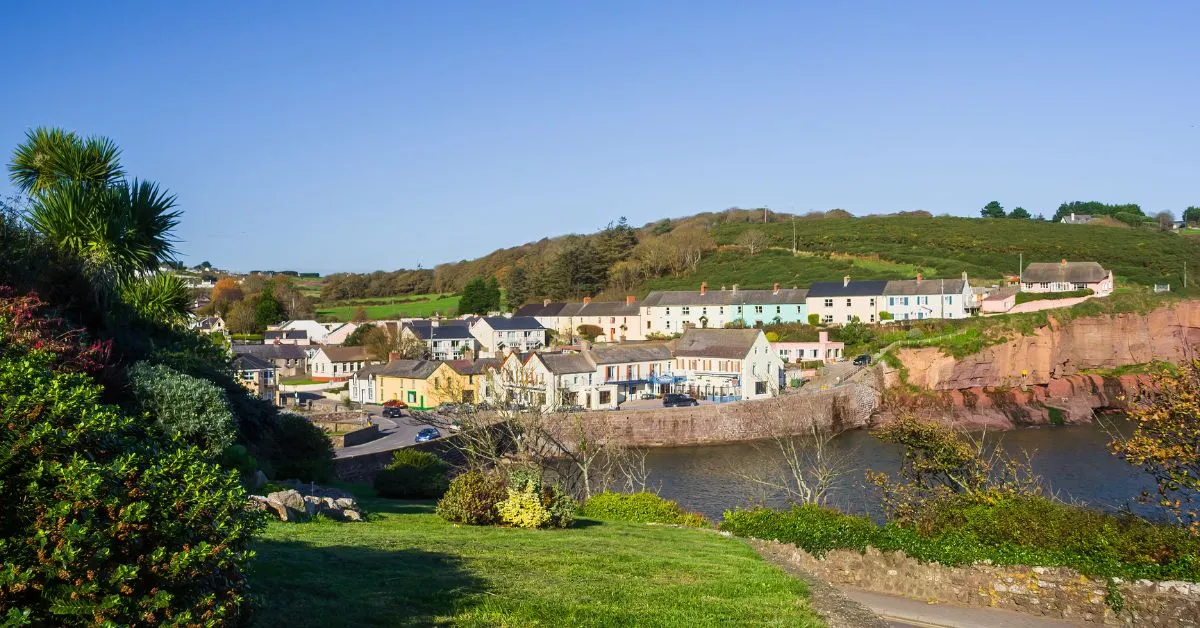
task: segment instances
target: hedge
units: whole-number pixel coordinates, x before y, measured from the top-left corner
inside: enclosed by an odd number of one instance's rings
[[[1046,300],[1052,300],[1077,298],[1094,295],[1094,291],[1090,289],[1081,289],[1070,291],[1042,293],[1034,292],[1017,292],[1015,300],[1016,304],[1020,304],[1033,301]]]
[[[659,523],[683,525],[693,527],[707,527],[712,524],[701,514],[687,511],[676,502],[648,492],[620,493],[606,491],[590,498],[580,507],[580,516],[598,519],[642,523]]]

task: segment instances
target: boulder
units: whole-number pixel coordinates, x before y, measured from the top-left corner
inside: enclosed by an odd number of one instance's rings
[[[264,497],[255,495],[250,496],[250,507],[270,512],[283,521],[307,521],[317,514],[339,521],[362,521],[363,517],[351,495],[337,489],[324,489],[295,482],[288,482],[296,488],[272,493]]]
[[[280,519],[286,521],[303,521],[308,519],[313,513],[309,511],[309,506],[304,497],[298,491],[290,489],[272,493],[267,496],[268,504],[280,515]]]
[[[269,480],[265,474],[260,470],[256,470],[251,479],[250,486],[251,490],[258,490],[267,484]]]

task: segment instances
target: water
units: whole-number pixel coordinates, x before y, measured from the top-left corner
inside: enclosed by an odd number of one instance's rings
[[[1136,502],[1142,491],[1154,491],[1154,483],[1146,474],[1111,454],[1105,446],[1111,440],[1108,430],[1127,431],[1129,425],[1120,422],[1103,427],[1096,425],[1027,428],[985,435],[1009,453],[1029,452],[1033,469],[1060,500],[1110,510],[1128,507],[1139,514],[1156,516],[1155,508]],[[781,491],[762,487],[742,476],[767,467],[779,469],[778,450],[772,441],[728,445],[653,449],[647,459],[650,483],[662,496],[677,501],[686,508],[718,520],[726,509],[749,504],[753,499],[774,507],[786,507],[787,501]],[[878,493],[863,480],[866,469],[893,472],[899,468],[900,449],[875,438],[865,431],[852,431],[838,436],[834,441],[835,451],[848,457],[852,469],[831,496],[831,504],[845,511],[877,516],[879,512]]]

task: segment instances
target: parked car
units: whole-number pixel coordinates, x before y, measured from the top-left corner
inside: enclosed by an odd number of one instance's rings
[[[436,428],[428,427],[420,430],[415,438],[415,442],[420,443],[431,441],[442,436]]]
[[[863,354],[856,357],[853,361],[853,365],[858,366],[863,366],[870,365],[872,360],[870,354]]]
[[[644,392],[640,394],[640,398],[644,400],[655,399],[659,396],[657,393],[649,392]]]
[[[443,402],[436,407],[435,412],[442,414],[457,414],[460,410],[459,404],[447,402]]]
[[[394,406],[386,406],[382,409],[381,414],[382,416],[388,418],[398,418],[402,416],[402,408]]]
[[[662,402],[664,407],[693,406],[698,406],[698,402],[695,398],[688,394],[671,393],[663,396],[663,400]]]

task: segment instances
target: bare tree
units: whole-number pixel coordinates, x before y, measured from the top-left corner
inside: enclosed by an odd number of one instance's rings
[[[766,248],[770,243],[770,239],[768,235],[759,229],[747,229],[738,239],[738,244],[746,248],[748,253],[752,256]]]
[[[1174,223],[1174,215],[1169,211],[1164,210],[1159,212],[1155,216],[1157,227],[1160,232],[1170,231],[1173,227]]]
[[[611,466],[622,483],[622,488],[627,492],[647,492],[649,486],[649,470],[647,464],[648,452],[647,448],[610,446],[608,456]]]
[[[854,471],[852,453],[837,448],[833,443],[836,433],[827,427],[810,422],[802,434],[788,435],[780,433],[754,445],[767,465],[758,469],[739,468],[734,475],[763,489],[762,496],[772,493],[783,496],[791,503],[826,505],[832,495]]]

